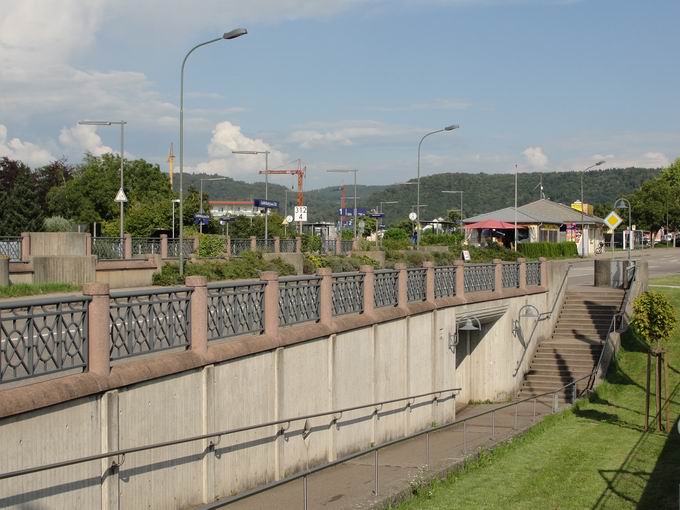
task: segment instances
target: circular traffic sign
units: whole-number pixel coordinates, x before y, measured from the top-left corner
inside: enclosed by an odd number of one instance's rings
[[[286,216],[285,220],[289,223],[291,223],[293,220],[293,216],[291,215],[287,215],[289,216]]]
[[[411,212],[409,215],[409,219],[412,221],[415,221],[417,218],[417,214],[415,212]]]

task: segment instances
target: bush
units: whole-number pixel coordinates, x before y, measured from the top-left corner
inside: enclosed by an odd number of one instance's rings
[[[303,235],[302,240],[302,250],[305,252],[317,252],[321,251],[322,247],[322,241],[321,237],[312,235]]]
[[[409,238],[403,239],[391,239],[385,238],[382,242],[382,246],[386,251],[391,250],[405,250],[411,248],[412,244],[411,240]]]
[[[568,257],[574,257],[578,256],[578,252],[576,243],[572,242],[550,243],[546,242],[541,242],[537,243],[518,243],[518,252],[526,258],[551,257],[549,258]]]
[[[462,244],[463,236],[459,234],[446,234],[424,233],[421,237],[421,245],[426,246],[430,245],[443,246],[447,246],[459,249]]]
[[[199,257],[220,257],[224,255],[225,251],[225,238],[219,235],[201,234],[199,237],[199,248],[198,253]]]
[[[74,224],[69,220],[60,216],[54,216],[46,218],[43,222],[43,227],[44,231],[49,232],[69,232],[74,231]]]
[[[325,267],[330,268],[333,273],[358,271],[362,265],[370,265],[377,269],[381,267],[381,263],[370,257],[364,255],[348,257],[344,256],[329,256],[307,255],[303,266],[305,274],[314,274],[318,268]]]
[[[408,233],[404,230],[400,228],[396,228],[392,227],[394,228],[389,228],[384,232],[383,237],[386,240],[405,240],[409,241],[410,237]]]
[[[634,302],[634,317],[631,324],[640,337],[651,347],[655,353],[665,348],[668,341],[671,337],[676,324],[676,318],[674,308],[668,299],[663,295],[657,292],[652,291],[648,291],[641,294]]]

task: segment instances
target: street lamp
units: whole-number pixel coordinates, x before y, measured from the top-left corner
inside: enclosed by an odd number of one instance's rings
[[[176,203],[180,203],[182,201],[179,199],[173,199],[172,202],[172,237],[174,240],[175,236],[175,205]]]
[[[459,227],[462,232],[463,218],[463,197],[464,191],[460,190],[445,190],[441,192],[447,194],[454,194],[459,193],[460,195],[460,223]]]
[[[265,200],[268,200],[268,177],[269,173],[268,162],[268,157],[271,151],[257,151],[241,150],[232,151],[232,154],[241,155],[258,155],[265,154]],[[268,207],[265,207],[265,232],[264,234],[265,242],[268,238]]]
[[[631,257],[631,253],[632,225],[632,221],[631,217],[632,209],[630,202],[624,198],[619,198],[615,203],[615,209],[628,209],[628,255],[628,260],[630,263]]]
[[[602,160],[588,167],[581,172],[581,177],[580,181],[581,187],[581,258],[585,257],[585,245],[584,212],[584,192],[583,177],[584,173],[596,167],[600,166],[606,162]]]
[[[79,125],[107,126],[116,125],[120,125],[120,188],[115,200],[120,203],[120,234],[121,249],[122,249],[124,237],[124,203],[127,201],[124,192],[124,126],[128,123],[122,120],[120,121],[78,121]]]
[[[204,214],[203,199],[203,181],[222,181],[228,179],[225,177],[217,177],[215,178],[200,178],[200,209],[199,213],[202,215]],[[201,221],[199,224],[199,230],[201,234],[203,231],[203,222],[201,217]]]
[[[354,235],[354,240],[358,239],[357,238],[357,175],[358,169],[331,169],[326,171],[330,173],[353,173],[354,201],[353,221]]]
[[[179,210],[179,269],[180,277],[184,271],[183,264],[183,204],[183,160],[184,152],[183,148],[184,130],[184,110],[183,106],[184,86],[184,72],[186,63],[189,56],[198,48],[223,40],[231,40],[241,36],[247,34],[246,28],[238,28],[228,32],[224,33],[222,37],[212,39],[196,45],[187,52],[181,64],[180,93],[180,173],[179,177],[180,183],[179,197],[180,195]]]
[[[452,131],[460,126],[455,124],[447,126],[442,129],[436,130],[425,134],[421,139],[418,145],[417,172],[417,199],[416,214],[418,215],[417,220],[417,227],[416,246],[419,246],[420,242],[420,162],[421,146],[425,138],[431,135],[442,132],[447,131]]]

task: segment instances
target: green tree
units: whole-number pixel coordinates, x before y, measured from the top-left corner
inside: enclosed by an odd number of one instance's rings
[[[640,188],[628,196],[632,207],[632,221],[639,228],[655,231],[665,226],[667,221],[670,229],[675,230],[680,229],[680,157],[657,176],[643,183]]]
[[[3,192],[0,196],[0,235],[10,235],[15,236],[25,231],[42,231],[43,219],[43,213],[38,203],[37,198],[35,177],[28,166],[21,162],[4,157],[0,161],[0,188]]]

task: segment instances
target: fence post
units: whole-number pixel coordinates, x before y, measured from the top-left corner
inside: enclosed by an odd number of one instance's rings
[[[21,260],[25,262],[30,260],[30,233],[26,232],[21,232]]]
[[[434,302],[435,298],[435,274],[434,263],[431,261],[424,261],[423,266],[426,270],[426,287],[425,291],[426,295],[426,300],[429,302]]]
[[[517,259],[518,266],[519,290],[526,290],[526,259],[522,257]]]
[[[85,256],[91,256],[92,254],[92,235],[89,233],[85,233]],[[23,240],[23,233],[22,235],[22,242]],[[23,253],[23,248],[22,251]],[[22,258],[23,260],[23,255]]]
[[[266,283],[264,291],[264,334],[275,339],[279,338],[278,337],[279,321],[278,317],[279,305],[279,288],[278,273],[274,271],[265,271],[260,274],[260,279]]]
[[[503,271],[502,263],[502,259],[493,259],[493,264],[495,264],[495,277],[494,290],[496,294],[502,294],[503,290],[502,269]]]
[[[406,264],[402,263],[398,263],[393,267],[399,271],[398,286],[398,306],[401,308],[406,308],[408,304],[408,277],[407,268]]]
[[[342,252],[342,239],[340,235],[337,235],[335,241],[335,251],[337,255],[341,254]]]
[[[539,257],[540,267],[540,286],[548,289],[548,276],[547,259],[544,257]]]
[[[230,258],[232,254],[231,249],[231,240],[230,236],[226,236],[225,239],[225,256],[228,258]]]
[[[161,234],[160,237],[160,253],[161,259],[167,259],[168,257],[168,238],[167,234]]]
[[[132,238],[131,234],[124,234],[124,246],[123,251],[124,255],[124,259],[131,259],[132,257]]]
[[[317,275],[321,276],[321,279],[319,293],[319,307],[320,323],[329,326],[332,324],[332,272],[331,268],[326,268],[322,267],[317,269]]]
[[[295,253],[302,253],[302,237],[300,236],[296,236],[295,241],[296,241],[295,248]]]
[[[465,296],[464,274],[465,270],[465,265],[463,260],[457,260],[453,262],[456,268],[455,277],[455,296],[457,297],[464,298]]]
[[[250,251],[254,252],[257,251],[257,240],[256,236],[250,236]]]
[[[191,350],[203,356],[207,351],[208,296],[207,293],[207,280],[205,276],[193,275],[185,277],[185,285],[193,289],[191,296],[190,310],[191,330]]]
[[[360,265],[360,271],[364,274],[363,287],[363,308],[364,314],[370,315],[374,312],[375,304],[374,298],[375,276],[375,270],[373,266],[369,265]]]
[[[274,246],[274,253],[280,253],[280,237],[278,236],[273,236]]]
[[[110,320],[110,306],[109,283],[91,282],[83,284],[83,294],[91,297],[88,307],[88,372],[100,376],[108,377],[110,371],[110,340],[109,336]]]
[[[194,236],[193,239],[193,254],[194,252],[197,256],[200,248],[200,239],[198,236]]]

